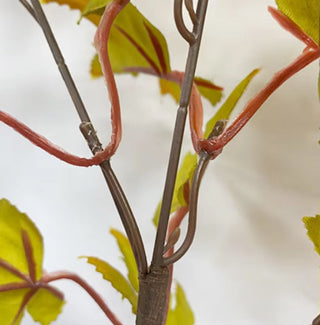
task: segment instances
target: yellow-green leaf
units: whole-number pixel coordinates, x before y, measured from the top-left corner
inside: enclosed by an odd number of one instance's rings
[[[290,18],[294,22],[314,40],[319,45],[319,10],[320,4],[319,0],[276,0],[277,5],[280,11]]]
[[[93,57],[93,58],[91,62],[90,71],[90,73],[93,78],[97,78],[102,76],[103,75],[100,62],[99,63],[99,58],[97,54]]]
[[[214,84],[210,81],[199,77],[195,77],[194,80],[197,86],[199,91],[202,96],[209,100],[209,101],[213,106],[221,100],[222,94],[222,88]],[[181,91],[180,86],[176,82],[170,81],[163,79],[159,79],[159,83],[160,89],[161,94],[170,94],[178,104]]]
[[[138,10],[133,4],[129,3],[119,14],[115,20],[111,29],[108,46],[110,59],[113,71],[117,73],[126,72],[136,72],[129,69],[150,68],[157,74],[166,73],[170,71],[169,55],[166,40],[159,30],[150,23]],[[82,14],[85,16],[92,13],[101,14],[102,10],[111,0],[91,0],[84,9]]]
[[[41,0],[42,3],[49,3],[54,2],[60,5],[67,5],[71,8],[70,9],[83,11],[87,4],[89,0]],[[99,24],[100,18],[102,16],[95,14],[91,14],[85,17],[97,26]]]
[[[303,221],[307,230],[307,233],[309,237],[313,243],[315,247],[316,252],[320,255],[320,215],[316,215],[316,217],[305,217],[304,216]]]
[[[122,254],[123,259],[126,265],[128,272],[128,278],[131,284],[136,291],[137,292],[139,291],[138,272],[137,266],[136,263],[132,249],[129,241],[127,237],[119,231],[115,229],[111,229],[110,231],[117,241],[117,243]]]
[[[166,325],[193,325],[194,323],[194,316],[189,304],[187,300],[184,292],[180,284],[177,284],[175,299],[176,303],[174,308],[169,310]]]
[[[1,199],[0,202],[0,258],[9,263],[20,271],[26,274],[29,274],[29,269],[22,233],[25,232],[29,238],[31,246],[33,259],[35,264],[35,276],[36,280],[39,280],[42,274],[43,248],[43,244],[41,235],[35,225],[27,216],[27,215],[19,211],[5,199]],[[6,279],[0,279],[0,284],[5,283],[9,279],[5,278]]]
[[[214,84],[210,81],[206,79],[198,77],[195,77],[194,80],[195,84],[196,84],[199,91],[202,96],[209,100],[209,101],[213,106],[219,102],[221,100],[222,96],[222,91],[223,89],[221,87]]]
[[[135,291],[130,284],[122,274],[108,263],[98,258],[94,257],[90,257],[84,256],[86,258],[88,263],[93,265],[96,267],[96,271],[102,274],[103,278],[109,282],[110,282],[113,287],[122,295],[122,299],[127,298],[130,303],[132,307],[132,312],[136,315],[138,298]]]
[[[23,316],[23,311],[18,318],[14,324],[13,322],[18,313],[20,307],[25,295],[29,292],[29,289],[18,289],[20,290],[15,290],[4,292],[0,292],[0,315],[1,325],[19,325]]]
[[[181,90],[179,85],[175,82],[159,78],[159,83],[160,91],[162,95],[169,94],[172,96],[176,103],[180,102],[179,101]]]
[[[34,320],[44,325],[49,325],[52,321],[56,320],[58,316],[61,312],[64,304],[64,300],[60,297],[45,289],[39,289],[33,296],[30,300],[27,306],[28,311]]]
[[[57,318],[63,304],[63,294],[59,291],[46,283],[46,288],[40,288],[39,283],[41,283],[43,251],[43,244],[41,234],[33,223],[26,214],[20,212],[6,200],[2,199],[0,202],[0,325],[19,325],[24,313],[26,307],[34,318],[43,325],[47,325]]]
[[[259,71],[259,69],[255,69],[239,83],[213,117],[207,122],[204,137],[207,138],[213,129],[217,121],[222,120],[227,120],[234,109],[237,103],[246,89],[248,85],[252,79]]]
[[[184,186],[190,179],[190,184],[197,164],[197,154],[186,153],[186,155],[178,171],[177,177],[174,190],[171,208],[170,213],[174,212],[180,207],[186,206],[186,202],[184,196]],[[153,222],[156,226],[159,220],[161,205],[161,201],[157,207],[156,211],[153,218]]]

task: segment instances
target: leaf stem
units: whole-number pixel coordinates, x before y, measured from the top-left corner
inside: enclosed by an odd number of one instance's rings
[[[254,97],[247,104],[242,112],[226,130],[220,137],[206,140],[199,140],[199,147],[204,150],[210,153],[220,150],[235,137],[235,136],[244,126],[267,99],[277,89],[288,79],[306,66],[315,60],[318,59],[320,54],[319,49],[307,48],[298,58],[285,68],[276,73],[269,83]]]
[[[187,113],[187,109],[189,102],[198,56],[204,24],[208,0],[198,0],[197,15],[199,20],[198,24],[194,26],[194,35],[197,35],[195,43],[190,46],[186,66],[186,71],[184,76],[179,104],[173,136],[168,166],[167,171],[166,180],[162,202],[159,221],[153,254],[152,264],[160,266],[163,265],[163,252],[171,206],[173,193],[180,155]],[[177,1],[181,0],[175,0],[175,5],[177,5]]]
[[[117,318],[115,314],[111,311],[102,298],[88,283],[76,274],[66,271],[56,271],[58,272],[53,272],[42,276],[41,282],[49,283],[50,282],[63,279],[70,280],[76,283],[84,289],[93,299],[99,306],[111,322],[115,325],[122,325],[122,324]]]

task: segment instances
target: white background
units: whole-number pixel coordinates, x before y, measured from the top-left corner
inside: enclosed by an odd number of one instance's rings
[[[308,325],[319,311],[319,259],[305,233],[301,217],[319,213],[319,165],[318,136],[319,116],[316,83],[318,66],[314,63],[282,86],[267,102],[239,135],[225,149],[222,155],[210,165],[201,188],[198,228],[193,248],[175,267],[175,276],[184,287],[198,325],[286,325]],[[125,325],[134,323],[127,301],[123,302],[113,288],[83,260],[76,259],[81,255],[93,255],[105,259],[125,272],[116,243],[108,232],[111,227],[122,229],[114,206],[99,169],[69,166],[35,147],[5,125],[0,125],[0,197],[5,197],[33,219],[44,236],[45,248],[44,268],[49,271],[64,269],[75,271],[88,280],[103,296]],[[65,149],[82,156],[91,156],[78,130],[79,122],[40,29],[17,0],[0,1],[0,109],[8,112]],[[225,95],[254,68],[263,68],[239,105],[237,112],[241,111],[245,102],[267,82],[275,72],[291,62],[304,49],[302,44],[280,28],[267,11],[267,5],[274,5],[272,0],[210,1],[197,73],[225,87]],[[151,77],[119,76],[117,80],[123,112],[123,140],[112,163],[136,214],[150,260],[155,232],[151,219],[162,192],[176,108],[172,98],[158,96],[158,81]],[[102,79],[91,81],[88,71],[90,60],[94,53],[92,43],[95,27],[89,22],[76,23],[80,13],[53,4],[44,6],[69,66],[101,138],[107,143],[110,130],[108,97]],[[176,31],[172,16],[172,1],[139,1],[133,2],[167,36],[173,69],[183,70],[187,47]],[[60,325],[110,324],[88,295],[72,283],[61,281],[55,285],[65,292],[67,303],[62,314],[54,324]],[[215,110],[205,101],[206,116],[211,116]],[[191,147],[187,128],[184,151]],[[28,314],[22,324],[34,324]]]

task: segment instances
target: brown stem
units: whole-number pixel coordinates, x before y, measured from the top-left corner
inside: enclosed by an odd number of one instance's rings
[[[201,39],[205,18],[208,0],[199,0],[198,2],[197,15],[199,19],[199,23],[194,28],[194,35],[197,35],[195,43],[190,46],[186,65],[186,69],[183,81],[182,86],[179,104],[173,136],[167,172],[165,185],[160,213],[159,221],[153,254],[152,264],[160,266],[163,265],[163,252],[171,206],[173,193],[180,155],[187,113],[187,108],[189,103],[192,86],[200,47]]]
[[[77,275],[73,273],[66,271],[56,271],[58,272],[54,272],[47,274],[43,275],[41,282],[49,283],[50,282],[63,279],[71,280],[78,284],[79,285],[90,295],[99,306],[111,322],[115,325],[122,325],[122,324],[117,318],[113,312],[111,311],[102,298],[87,282]]]

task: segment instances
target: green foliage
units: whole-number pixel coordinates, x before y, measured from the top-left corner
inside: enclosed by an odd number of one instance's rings
[[[287,16],[294,22],[314,40],[319,45],[319,7],[320,5],[319,0],[276,0],[277,5],[280,11],[284,13]]]
[[[214,127],[217,121],[222,120],[227,120],[234,109],[237,103],[246,89],[252,79],[259,71],[259,69],[255,69],[240,82],[231,93],[223,104],[214,116],[207,122],[204,137],[207,138]]]
[[[111,233],[115,238],[117,241],[117,243],[122,254],[123,261],[125,262],[128,272],[128,278],[132,286],[136,291],[137,292],[139,291],[138,272],[138,271],[136,263],[132,249],[130,244],[128,238],[119,231],[115,229],[111,229]]]
[[[192,179],[197,163],[197,154],[186,153],[186,155],[178,171],[177,177],[174,190],[171,208],[170,213],[174,212],[179,208],[187,205],[184,195],[184,189],[185,185],[189,182],[191,183]],[[157,207],[156,211],[153,218],[153,222],[156,226],[159,220],[161,205],[161,201]]]
[[[34,319],[43,325],[47,325],[54,321],[60,313],[64,304],[63,295],[56,289],[48,285],[41,289],[42,264],[43,260],[43,243],[41,234],[33,223],[26,214],[20,212],[6,200],[2,199],[0,202],[0,249],[1,253],[0,260],[0,305],[1,325],[11,325],[19,324],[26,308]]]
[[[132,287],[129,282],[118,270],[113,267],[108,263],[98,258],[94,257],[89,257],[83,256],[83,258],[86,258],[88,263],[93,265],[96,267],[96,271],[102,274],[103,278],[109,282],[110,282],[113,287],[122,295],[122,299],[127,298],[130,303],[132,307],[132,312],[136,315],[137,307],[138,297],[135,291]]]
[[[194,323],[194,316],[192,311],[187,300],[184,292],[180,284],[177,284],[177,286],[175,296],[175,307],[169,309],[166,325],[193,325]]]
[[[320,215],[316,215],[315,217],[305,217],[304,216],[303,221],[307,230],[307,233],[310,239],[313,243],[315,247],[316,252],[320,255]]]
[[[130,68],[150,68],[158,75],[171,71],[169,60],[169,55],[166,40],[159,30],[150,23],[138,10],[133,4],[129,3],[119,14],[115,20],[111,30],[108,46],[110,59],[112,68],[115,73],[128,72]],[[85,16],[91,13],[102,14],[104,8],[110,1],[90,0],[81,15]]]
[[[194,77],[194,81],[201,95],[207,99],[213,106],[221,100],[222,94],[222,88],[216,85],[210,81],[199,77]],[[181,91],[180,86],[175,82],[163,79],[160,79],[159,82],[160,90],[161,94],[170,94],[174,99],[178,103]]]
[[[58,297],[47,289],[39,289],[35,295],[31,298],[27,306],[28,311],[34,320],[44,325],[48,325],[57,318],[60,313],[61,313],[64,302]]]

